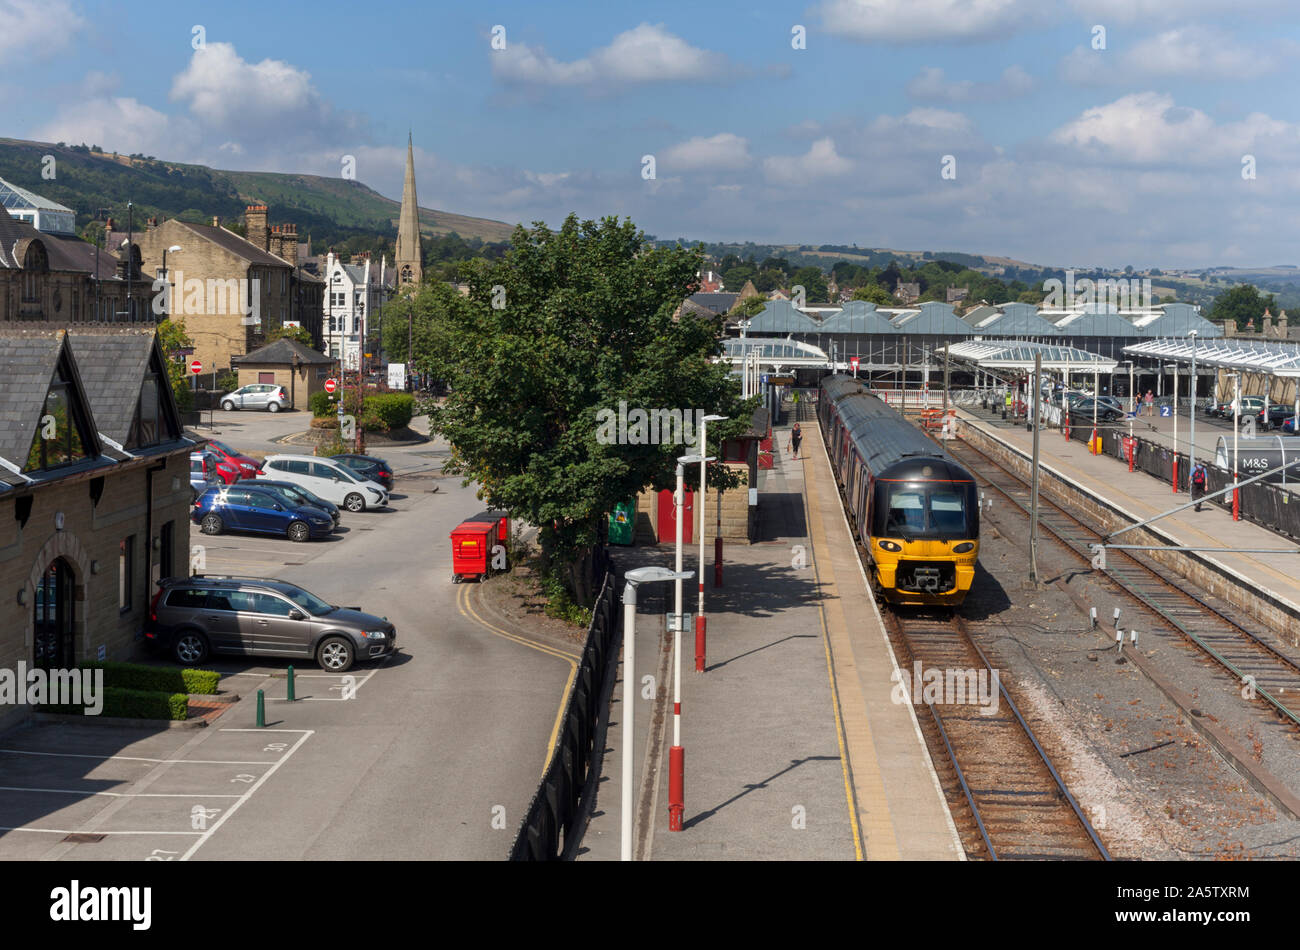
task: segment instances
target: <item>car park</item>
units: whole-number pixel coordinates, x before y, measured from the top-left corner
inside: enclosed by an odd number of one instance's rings
[[[206,444],[205,448],[214,452],[224,461],[236,467],[242,478],[253,478],[259,473],[261,466],[259,462],[251,457],[238,452],[224,443],[214,440],[209,440]]]
[[[327,536],[334,530],[334,521],[326,511],[316,507],[290,503],[274,489],[242,484],[210,488],[194,501],[190,518],[205,534],[216,535],[228,530],[285,536],[296,543]]]
[[[187,578],[160,579],[145,625],[145,642],[170,653],[177,661],[189,667],[204,662],[210,654],[311,658],[330,673],[345,673],[357,660],[381,658],[395,652],[396,627],[384,618],[353,608],[333,606],[299,586],[275,579],[198,575]]]
[[[273,478],[297,484],[353,513],[375,508],[387,507],[390,493],[381,485],[369,480],[327,457],[288,455],[271,455],[264,461],[264,471]]]
[[[344,453],[330,457],[335,461],[345,465],[361,476],[381,485],[391,493],[394,482],[394,473],[391,465],[385,460],[376,456],[348,453]]]
[[[255,487],[266,487],[279,490],[288,494],[299,503],[316,507],[326,511],[331,517],[336,528],[341,520],[341,513],[339,507],[302,487],[291,482],[259,477],[251,484]]]
[[[223,396],[220,403],[222,410],[264,409],[273,413],[278,412],[288,404],[288,397],[284,388],[276,384],[257,383],[241,387]]]

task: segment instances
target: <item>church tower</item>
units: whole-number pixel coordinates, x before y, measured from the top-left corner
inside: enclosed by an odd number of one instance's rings
[[[399,285],[410,283],[420,284],[422,280],[422,253],[411,138],[408,134],[408,151],[395,257]]]

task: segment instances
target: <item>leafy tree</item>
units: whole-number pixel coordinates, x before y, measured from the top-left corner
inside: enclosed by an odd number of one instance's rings
[[[737,301],[729,312],[729,315],[744,319],[750,319],[763,311],[768,301],[763,296],[749,296]]]
[[[1253,319],[1258,327],[1265,308],[1276,309],[1276,304],[1274,294],[1263,295],[1251,284],[1238,284],[1225,291],[1216,298],[1209,314],[1209,319],[1219,322],[1231,319],[1239,329],[1249,321]]]
[[[641,444],[630,427],[619,433],[610,418],[625,402],[629,425],[636,410],[700,410],[729,416],[730,422],[709,426],[710,454],[716,454],[720,439],[746,430],[754,403],[741,401],[728,365],[711,362],[720,347],[720,320],[672,316],[693,283],[703,260],[700,247],[653,247],[629,220],[580,221],[571,214],[556,232],[539,223],[515,230],[510,251],[500,262],[475,261],[468,268],[469,298],[439,299],[445,344],[439,352],[422,351],[418,359],[451,386],[444,404],[429,407],[431,427],[448,439],[454,449],[445,470],[478,482],[483,499],[537,526],[547,573],[562,579],[580,602],[590,602],[589,578],[577,567],[602,536],[602,523],[614,506],[648,487],[669,488],[684,444]],[[713,471],[710,483],[724,489],[737,486],[735,473],[721,465]]]
[[[187,335],[183,321],[168,319],[160,322],[157,328],[160,346],[164,356],[173,393],[177,406],[182,412],[189,411],[193,405],[193,395],[187,369],[186,357],[178,351],[193,347],[193,340]]]
[[[790,278],[792,287],[796,285],[802,285],[805,289],[805,298],[808,303],[827,301],[829,293],[825,276],[820,267],[808,266],[798,269]]]
[[[267,331],[265,338],[267,344],[282,338],[287,338],[293,340],[310,348],[314,346],[310,332],[300,326],[280,326],[274,327]]]
[[[868,301],[874,303],[879,307],[891,307],[896,306],[897,302],[893,296],[878,284],[871,282],[856,289],[852,299]]]

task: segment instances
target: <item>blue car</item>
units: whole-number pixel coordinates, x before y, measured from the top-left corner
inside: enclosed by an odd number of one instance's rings
[[[286,497],[268,488],[262,489],[243,483],[236,484],[210,488],[195,501],[191,516],[192,520],[205,534],[216,535],[228,530],[286,536],[292,541],[301,542],[330,535],[335,525],[328,512],[313,506],[291,504]]]

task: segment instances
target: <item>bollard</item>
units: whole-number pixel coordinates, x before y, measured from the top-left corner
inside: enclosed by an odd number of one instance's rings
[[[706,618],[702,615],[696,615],[696,633],[695,672],[705,672],[706,642]]]
[[[287,700],[291,702],[295,701],[295,686],[294,667],[289,664],[287,672]]]
[[[256,727],[261,728],[265,727],[265,716],[264,691],[260,688],[257,692],[256,715]]]
[[[721,587],[723,583],[723,539],[719,535],[715,540],[714,582],[713,586],[717,588]]]
[[[669,831],[681,831],[684,811],[684,748],[680,746],[674,746],[670,748],[669,811]]]

